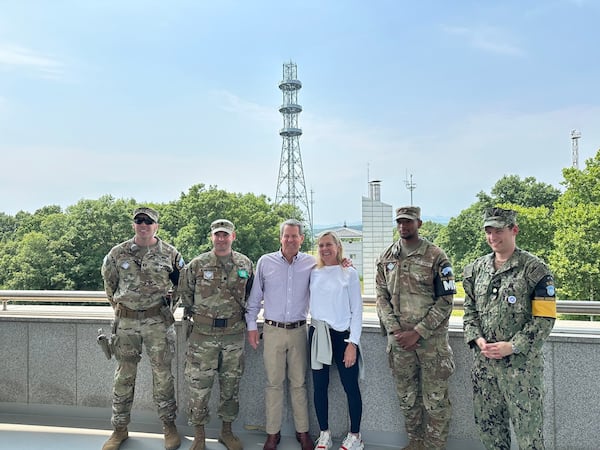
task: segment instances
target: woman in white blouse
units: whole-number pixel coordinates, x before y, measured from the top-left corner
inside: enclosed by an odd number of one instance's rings
[[[350,430],[339,449],[344,450],[362,450],[364,446],[360,433],[360,425],[362,413],[362,401],[359,383],[360,338],[362,329],[362,303],[360,282],[357,271],[352,267],[343,267],[343,251],[340,239],[334,232],[328,231],[319,236],[318,245],[317,267],[311,272],[310,285],[310,306],[311,326],[309,330],[309,340],[311,352],[311,362],[314,390],[314,404],[321,432],[316,444],[316,450],[328,450],[332,445],[331,435],[328,422],[328,401],[329,369],[331,364],[335,362],[347,397],[350,420]]]

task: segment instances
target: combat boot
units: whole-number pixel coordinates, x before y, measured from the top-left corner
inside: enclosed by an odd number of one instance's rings
[[[115,429],[107,441],[103,444],[102,450],[118,450],[122,442],[128,439],[128,431],[126,427],[124,428],[115,428]]]
[[[221,443],[229,450],[242,450],[243,448],[242,442],[240,440],[237,436],[233,434],[232,429],[232,423],[230,422],[223,421],[222,426],[221,433],[218,440]]]
[[[205,438],[206,438],[205,434],[204,425],[196,425],[195,428],[195,437],[191,447],[190,446],[190,450],[205,450]]]
[[[163,422],[163,428],[165,444],[165,450],[175,450],[179,448],[181,444],[181,440],[174,422]]]
[[[423,445],[422,441],[418,440],[410,440],[408,445],[407,446],[402,448],[402,450],[425,450],[425,448]]]

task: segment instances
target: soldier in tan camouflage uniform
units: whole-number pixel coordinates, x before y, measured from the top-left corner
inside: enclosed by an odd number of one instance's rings
[[[244,318],[246,301],[253,281],[252,263],[245,255],[231,250],[236,236],[233,223],[223,218],[211,223],[211,237],[214,249],[195,258],[182,271],[178,291],[187,315],[193,316],[193,326],[189,340],[185,370],[185,377],[190,393],[188,412],[189,424],[195,426],[195,439],[190,450],[205,450],[205,434],[204,425],[209,422],[209,401],[215,375],[219,378],[220,396],[218,415],[222,422],[222,429],[218,440],[230,450],[241,450],[243,446],[239,438],[232,433],[231,424],[237,418],[239,409],[239,385],[244,366],[244,344],[246,324]]]
[[[419,207],[407,206],[396,209],[396,218],[400,239],[383,252],[377,263],[376,287],[378,315],[388,336],[388,350],[390,366],[395,379],[397,392],[404,415],[409,444],[403,449],[420,450],[444,449],[446,445],[451,415],[451,406],[448,394],[448,379],[455,369],[453,355],[448,340],[448,323],[452,308],[455,283],[451,265],[443,250],[418,236],[422,224]]]
[[[130,413],[133,401],[137,367],[144,345],[150,361],[153,375],[153,395],[163,427],[165,438],[165,449],[172,450],[179,448],[181,442],[175,424],[177,410],[171,364],[174,348],[174,318],[168,301],[171,290],[177,287],[180,269],[184,266],[183,258],[175,248],[156,237],[159,214],[153,209],[144,207],[134,210],[133,221],[134,237],[112,248],[103,261],[102,272],[106,294],[115,311],[114,334],[112,338],[112,349],[118,364],[114,379],[112,414],[113,433],[102,450],[116,450],[128,436],[127,427],[130,421]]]
[[[520,449],[544,450],[543,431],[543,344],[553,328],[556,315],[555,288],[552,274],[539,258],[516,247],[516,237],[519,230],[516,220],[516,211],[490,207],[484,214],[484,227],[487,241],[494,252],[480,258],[465,268],[463,284],[465,291],[464,335],[466,343],[472,348],[474,361],[472,371],[474,413],[482,441],[487,449],[506,450],[511,449],[511,436],[509,422],[511,420]]]

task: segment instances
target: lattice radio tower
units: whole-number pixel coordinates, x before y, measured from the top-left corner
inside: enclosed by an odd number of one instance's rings
[[[302,134],[302,130],[298,125],[298,116],[302,109],[297,100],[298,92],[303,85],[297,78],[297,65],[291,61],[283,64],[283,80],[278,84],[283,96],[283,102],[279,110],[283,117],[283,126],[279,133],[282,138],[282,147],[276,195],[276,204],[287,203],[297,207],[302,213],[307,228],[312,232],[312,215],[306,189],[299,142],[299,138]]]

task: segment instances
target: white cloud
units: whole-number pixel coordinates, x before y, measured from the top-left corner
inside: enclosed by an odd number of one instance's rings
[[[0,67],[15,68],[19,69],[23,68],[33,70],[44,76],[52,78],[57,78],[63,74],[63,64],[55,58],[38,53],[33,50],[20,46],[0,43]]]
[[[448,34],[462,37],[466,40],[468,44],[475,48],[494,53],[512,56],[521,56],[525,54],[524,50],[510,41],[512,40],[504,31],[496,27],[485,26],[472,28],[444,26],[442,30]]]

